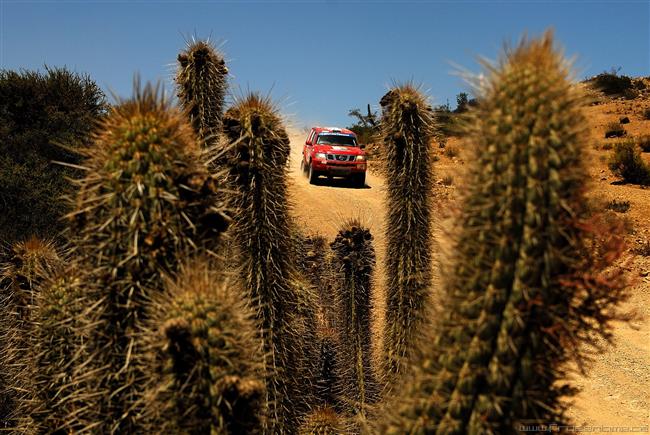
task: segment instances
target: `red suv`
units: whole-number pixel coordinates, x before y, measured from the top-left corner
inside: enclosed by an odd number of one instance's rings
[[[301,167],[308,176],[310,184],[316,184],[319,176],[338,177],[345,177],[351,180],[356,186],[361,187],[365,186],[366,167],[366,155],[361,146],[358,144],[356,134],[350,130],[338,128],[313,127],[308,136],[303,149]]]

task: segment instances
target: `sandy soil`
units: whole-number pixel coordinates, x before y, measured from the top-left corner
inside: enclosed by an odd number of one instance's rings
[[[570,413],[576,424],[588,426],[610,426],[637,427],[650,425],[650,257],[636,256],[633,261],[630,272],[635,278],[631,298],[624,308],[636,311],[643,318],[630,324],[616,324],[614,344],[606,347],[606,351],[596,357],[586,376],[576,375],[573,383],[583,390],[574,400]],[[319,233],[332,240],[341,223],[350,218],[360,218],[374,235],[377,258],[375,311],[378,325],[382,324],[383,300],[382,266],[384,260],[385,244],[383,236],[385,184],[382,178],[372,173],[368,174],[366,187],[358,189],[337,181],[316,186],[310,185],[299,168],[302,148],[306,134],[295,132],[291,134],[292,153],[290,167],[290,195],[294,204],[294,215],[305,234]],[[606,167],[610,151],[601,146],[606,143],[614,143],[616,139],[604,139],[605,125],[611,121],[618,121],[620,116],[628,116],[632,122],[624,126],[630,137],[650,133],[650,120],[642,120],[642,109],[650,106],[650,101],[611,101],[587,108],[593,145],[588,151],[589,170],[592,181],[590,194],[604,205],[612,199],[630,201],[630,211],[621,216],[628,222],[630,230],[628,241],[631,249],[650,240],[650,190],[630,185],[611,184],[617,181]],[[434,168],[436,177],[435,193],[436,213],[434,233],[438,255],[436,262],[444,261],[449,244],[447,234],[452,230],[453,220],[450,216],[455,205],[457,186],[461,185],[465,164],[462,143],[452,137],[447,144],[459,153],[456,157],[448,157],[443,150],[436,147],[437,161]],[[650,162],[650,154],[644,156]]]

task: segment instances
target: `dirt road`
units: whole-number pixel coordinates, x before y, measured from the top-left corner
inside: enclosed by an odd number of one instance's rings
[[[596,356],[594,364],[586,377],[578,376],[573,383],[584,390],[575,399],[569,413],[576,424],[627,427],[648,425],[650,421],[650,322],[647,318],[635,324],[637,330],[628,325],[617,325],[615,332],[615,346],[609,346],[604,354]],[[366,188],[361,189],[353,188],[343,183],[311,185],[300,170],[301,153],[306,134],[295,132],[290,135],[292,147],[290,167],[290,196],[294,204],[294,216],[305,234],[319,233],[332,241],[343,221],[352,218],[359,218],[373,233],[377,255],[377,267],[375,275],[375,326],[383,323],[383,265],[385,248],[383,230],[385,215],[384,201],[385,195],[385,183],[381,177],[368,173]],[[437,178],[435,195],[438,206],[435,211],[434,234],[438,247],[446,251],[449,243],[442,239],[452,222],[446,212],[454,204],[455,186],[441,180],[450,175],[453,184],[460,182],[464,165],[462,157],[447,157],[441,151],[435,167]],[[650,258],[639,258],[632,269],[645,275],[635,285],[629,307],[640,307],[643,315],[649,316],[650,270]],[[637,203],[645,208],[641,213],[650,216],[650,191],[646,190]],[[608,197],[612,186],[607,185],[602,194]],[[600,177],[600,168],[593,176]]]

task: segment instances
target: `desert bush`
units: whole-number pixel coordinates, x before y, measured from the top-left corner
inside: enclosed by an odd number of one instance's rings
[[[629,201],[625,201],[611,200],[606,204],[605,209],[614,211],[620,213],[625,213],[629,210],[630,206],[630,202]]]
[[[454,136],[457,130],[455,120],[454,114],[450,107],[448,103],[447,104],[434,107],[433,110],[434,116],[438,131],[442,136],[447,137]]]
[[[44,72],[24,70],[20,71],[0,70],[0,187],[0,201],[3,211],[0,215],[0,239],[8,243],[26,239],[33,235],[42,238],[56,237],[65,227],[61,218],[69,209],[66,203],[60,200],[61,196],[71,192],[72,188],[67,178],[80,176],[80,170],[51,163],[57,161],[75,164],[80,163],[80,157],[73,150],[86,147],[93,127],[106,111],[105,95],[89,76],[75,73],[63,68],[46,68]]]
[[[643,152],[650,152],[650,135],[645,135],[638,137],[636,140],[636,142]]]
[[[450,186],[453,185],[454,180],[453,176],[448,174],[449,175],[445,175],[441,180],[441,183],[446,186]]]
[[[634,86],[631,78],[624,75],[619,75],[615,69],[610,72],[604,72],[590,79],[589,82],[597,89],[607,95],[621,95],[628,91],[633,90]]]
[[[358,138],[359,143],[367,145],[376,142],[378,134],[378,116],[376,112],[371,110],[370,104],[367,105],[367,114],[363,115],[360,109],[351,109],[347,115],[354,118],[358,121],[347,128],[356,133]]]
[[[645,185],[650,184],[650,167],[643,159],[635,142],[630,140],[616,144],[612,156],[610,157],[609,168],[615,176],[619,177],[626,183],[638,184]]]
[[[451,146],[448,146],[445,148],[444,155],[450,159],[456,157],[458,154],[457,150],[455,147]]]
[[[643,119],[648,120],[650,120],[650,107],[643,109],[642,115]]]
[[[645,241],[638,243],[636,247],[632,250],[634,254],[645,257],[649,257],[650,255],[650,240],[645,240]]]
[[[605,130],[605,138],[609,138],[622,137],[626,135],[626,133],[625,129],[621,126],[619,122],[611,122],[606,125]]]

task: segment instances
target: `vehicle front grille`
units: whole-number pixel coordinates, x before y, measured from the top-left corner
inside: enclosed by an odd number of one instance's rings
[[[355,155],[348,155],[332,154],[328,154],[327,156],[327,160],[338,161],[344,162],[347,161],[354,161],[356,157]]]

